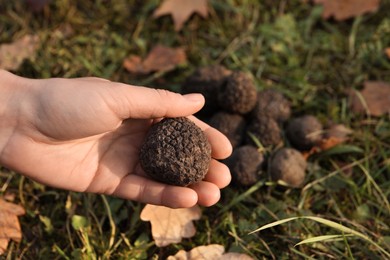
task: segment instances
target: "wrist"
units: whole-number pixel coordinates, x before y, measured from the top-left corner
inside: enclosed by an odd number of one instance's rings
[[[16,131],[17,126],[20,118],[20,109],[23,101],[21,97],[22,95],[23,83],[22,85],[23,78],[17,76],[11,73],[4,70],[0,70],[0,164],[3,163],[3,156],[4,150],[11,137]]]

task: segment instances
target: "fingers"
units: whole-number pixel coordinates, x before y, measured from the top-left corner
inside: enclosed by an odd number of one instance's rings
[[[122,180],[112,195],[125,199],[133,200],[149,204],[166,206],[173,208],[188,208],[197,204],[198,200],[198,196],[195,190],[185,187],[172,186],[153,181],[144,177],[136,175],[129,175],[122,179]]]
[[[122,110],[118,111],[125,118],[139,118],[143,119],[148,118],[173,117],[187,116],[195,113],[203,107],[205,101],[203,96],[200,94],[193,94],[183,95],[166,90],[143,87],[132,86],[118,83],[114,85],[117,97],[124,101],[124,105],[117,108]]]
[[[168,185],[151,180],[143,176],[135,175],[129,175],[122,179],[119,185],[111,195],[113,195],[125,199],[133,200],[154,205],[161,205],[173,208],[188,208],[197,204],[208,207],[218,202],[220,198],[220,189],[226,187],[229,183],[231,179],[229,169],[223,164],[215,160],[212,160],[209,171],[204,180],[198,183],[185,187],[174,186]]]
[[[219,131],[193,116],[188,117],[204,131],[212,147],[212,157],[216,159],[224,159],[231,155],[233,149],[231,144],[227,137]]]
[[[213,205],[217,203],[219,201],[220,197],[220,189],[214,184],[209,182],[203,181],[194,184],[189,186],[191,188],[197,193],[198,199],[198,204],[202,206],[208,207]]]
[[[231,180],[231,176],[229,168],[224,164],[214,159],[211,160],[209,171],[203,180],[214,184],[220,189],[224,188],[229,184]]]

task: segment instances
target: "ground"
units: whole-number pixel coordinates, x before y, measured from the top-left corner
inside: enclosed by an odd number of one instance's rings
[[[23,238],[21,243],[11,242],[5,258],[42,259],[94,259],[139,259],[164,258],[182,249],[188,250],[196,246],[214,243],[223,245],[227,251],[242,252],[259,259],[335,258],[383,259],[386,255],[371,243],[356,237],[346,237],[328,242],[294,246],[298,242],[309,237],[342,233],[336,230],[309,220],[299,220],[249,235],[248,233],[270,222],[294,216],[319,216],[344,225],[364,234],[386,251],[390,253],[390,205],[390,121],[388,115],[372,117],[354,113],[348,107],[348,89],[361,89],[366,80],[390,82],[390,60],[384,53],[384,49],[390,46],[390,2],[383,0],[381,8],[377,12],[340,22],[321,19],[322,8],[307,1],[267,0],[260,1],[244,0],[210,1],[210,14],[207,20],[194,15],[180,32],[175,32],[171,18],[167,16],[154,20],[151,15],[161,2],[156,0],[79,1],[53,0],[42,12],[34,13],[26,9],[24,1],[1,1],[0,6],[0,43],[8,43],[28,33],[38,35],[42,43],[35,57],[25,61],[14,73],[33,78],[95,76],[128,83],[177,90],[184,79],[200,66],[221,64],[232,70],[246,71],[254,76],[258,89],[273,88],[284,93],[292,102],[294,115],[313,114],[323,123],[340,123],[354,130],[347,146],[310,157],[305,189],[287,189],[266,180],[251,187],[239,189],[232,187],[224,189],[220,203],[210,208],[203,208],[202,218],[195,222],[197,234],[181,243],[163,248],[156,247],[151,237],[150,224],[139,219],[143,204],[104,196],[61,191],[40,185],[2,168],[0,175],[0,195],[15,194],[15,202],[24,206],[27,212],[21,219]],[[132,53],[143,56],[157,43],[172,47],[184,46],[189,62],[171,72],[137,76],[128,73],[122,66],[123,60]],[[114,226],[117,232],[113,235]]]

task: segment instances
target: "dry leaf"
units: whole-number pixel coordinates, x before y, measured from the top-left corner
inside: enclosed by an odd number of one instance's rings
[[[207,18],[208,14],[208,9],[207,0],[165,0],[155,11],[153,15],[154,18],[157,18],[161,16],[171,14],[173,18],[176,32],[177,31],[181,30],[184,24],[190,17],[193,13],[197,13],[203,17],[203,18]]]
[[[322,151],[328,150],[332,148],[337,145],[338,145],[347,141],[348,137],[352,132],[353,131],[342,124],[336,124],[331,126],[325,131],[324,136],[320,142],[315,146],[313,147],[308,151],[302,153],[303,157],[307,160],[311,155],[318,153]]]
[[[386,47],[388,48],[385,48],[385,53],[388,59],[389,58],[390,60],[390,47]]]
[[[44,6],[48,4],[51,0],[28,0],[26,1],[29,6],[32,10],[33,11],[37,12],[42,10],[44,7]]]
[[[380,0],[314,0],[315,3],[323,5],[323,11],[322,15],[326,20],[332,16],[338,21],[348,19],[357,16],[361,15],[368,12],[375,12],[379,8]]]
[[[25,214],[25,210],[21,206],[11,203],[7,202],[0,197],[0,255],[6,251],[10,239],[20,243],[22,237],[21,228],[19,223],[18,216]]]
[[[13,43],[0,45],[0,69],[11,70],[17,70],[22,63],[24,59],[26,59],[35,56],[35,53],[39,45],[39,37],[36,35],[26,35]]]
[[[189,238],[195,235],[196,230],[191,220],[198,220],[201,216],[201,211],[199,207],[195,206],[191,208],[177,209],[172,209],[167,207],[150,205],[146,205],[142,211],[140,217],[144,221],[150,221],[152,228],[152,235],[154,239],[157,246],[160,247],[166,246],[173,243],[177,243],[181,242],[182,238]]]
[[[247,255],[238,253],[230,253],[224,254],[225,249],[222,245],[212,244],[213,245],[195,247],[191,251],[187,252],[183,250],[178,251],[176,255],[167,257],[168,260],[207,260],[211,259],[216,260],[250,260],[254,259]]]
[[[150,52],[143,61],[139,56],[132,55],[128,58],[124,60],[123,65],[125,69],[132,73],[137,74],[146,74],[157,71],[157,72],[168,71],[172,70],[178,65],[185,63],[187,59],[185,52],[183,48],[171,48],[160,45],[156,45]]]
[[[369,81],[364,83],[364,88],[361,92],[355,91],[357,92],[352,91],[350,94],[350,105],[353,112],[358,113],[365,113],[369,114],[373,116],[380,116],[387,113],[390,113],[390,84],[385,82],[375,81],[377,82],[372,81],[372,82]]]

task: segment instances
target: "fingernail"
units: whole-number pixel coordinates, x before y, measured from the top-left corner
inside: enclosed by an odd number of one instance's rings
[[[192,102],[202,102],[204,99],[203,95],[198,93],[193,93],[189,94],[183,95],[184,98]]]

